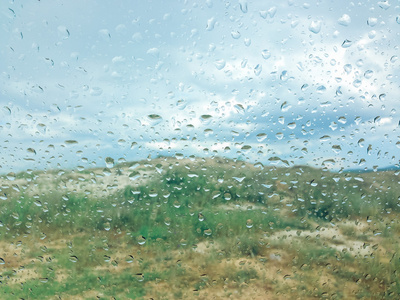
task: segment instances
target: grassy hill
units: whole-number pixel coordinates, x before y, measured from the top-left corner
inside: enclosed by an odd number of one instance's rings
[[[225,158],[199,159],[158,158],[149,160],[119,164],[111,168],[96,168],[85,170],[56,170],[7,174],[0,179],[0,206],[1,275],[0,294],[2,299],[53,297],[89,299],[99,297],[177,299],[181,298],[222,299],[229,297],[237,299],[324,298],[344,299],[368,297],[376,298],[397,298],[400,293],[398,245],[400,232],[400,184],[399,171],[359,173],[336,173],[304,166],[281,168],[230,160]]]

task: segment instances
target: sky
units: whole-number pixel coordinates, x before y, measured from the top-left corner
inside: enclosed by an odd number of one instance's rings
[[[107,157],[114,159],[115,163],[163,156],[188,157],[192,155],[204,157],[221,156],[279,166],[307,165],[334,170],[381,167],[398,164],[400,159],[400,50],[400,6],[398,1],[252,1],[248,0],[164,1],[146,1],[43,0],[39,1],[0,1],[0,173],[16,172],[28,169],[78,168],[105,167]]]

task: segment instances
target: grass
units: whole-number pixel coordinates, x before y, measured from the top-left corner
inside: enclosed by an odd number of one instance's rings
[[[1,299],[69,297],[85,299],[99,297],[146,298],[189,298],[216,295],[222,298],[247,295],[264,298],[285,296],[305,298],[397,298],[400,294],[398,245],[400,229],[399,221],[400,211],[399,201],[400,189],[398,174],[392,171],[356,174],[339,174],[307,167],[277,168],[218,158],[211,160],[181,160],[158,158],[150,161],[120,164],[104,175],[100,169],[85,170],[73,173],[56,171],[19,173],[14,180],[3,178],[0,188],[5,195],[0,207],[0,243],[4,250],[0,272],[0,295]],[[140,178],[124,182],[120,180],[132,173],[133,168]]]

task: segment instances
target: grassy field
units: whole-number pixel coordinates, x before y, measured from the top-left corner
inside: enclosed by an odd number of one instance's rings
[[[125,163],[104,169],[33,171],[3,175],[0,182],[0,299],[113,299],[266,299],[363,299],[398,299],[400,295],[400,172],[336,173],[304,166],[280,168],[219,158],[209,159],[188,159],[158,158],[137,162]]]

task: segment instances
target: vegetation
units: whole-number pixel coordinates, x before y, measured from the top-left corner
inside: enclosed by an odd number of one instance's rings
[[[5,176],[0,183],[1,204],[0,209],[0,249],[4,249],[0,261],[0,299],[28,298],[32,299],[58,296],[87,299],[99,297],[132,298],[208,298],[212,295],[218,298],[288,298],[333,298],[337,299],[360,298],[398,298],[400,294],[399,270],[400,196],[399,171],[360,173],[333,173],[304,166],[278,168],[219,158],[209,159],[186,159],[158,158],[153,160],[118,165],[111,169],[97,169],[74,171],[57,171],[20,173],[15,176]]]

